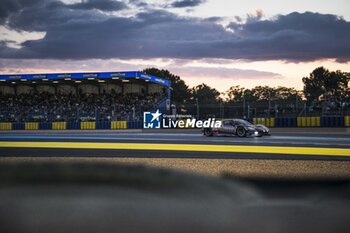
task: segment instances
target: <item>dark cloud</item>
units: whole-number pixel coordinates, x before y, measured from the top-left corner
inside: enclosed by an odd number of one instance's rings
[[[7,0],[3,0],[2,4],[1,2],[0,13],[0,23],[3,24],[5,20],[11,13],[15,12],[20,9],[20,5],[16,2],[18,1]]]
[[[229,26],[240,39],[233,41],[226,41],[225,46],[237,49],[237,53],[245,53],[242,57],[247,59],[258,60],[267,60],[278,59],[299,61],[297,60],[306,61],[327,58],[333,58],[341,60],[350,60],[350,44],[346,42],[350,40],[350,23],[335,15],[314,13],[309,12],[301,13],[295,12],[284,16],[283,14],[272,20],[251,20],[246,23],[231,23]]]
[[[343,62],[350,60],[350,23],[334,15],[328,15],[308,12],[304,13],[294,13],[278,16],[272,19],[262,20],[261,15],[251,16],[246,21],[242,20],[230,23],[226,29],[214,19],[184,18],[164,10],[154,10],[148,9],[131,17],[115,16],[98,11],[81,8],[72,10],[72,6],[53,0],[49,1],[37,0],[35,4],[22,6],[21,10],[9,10],[6,17],[8,27],[18,30],[35,31],[46,31],[44,39],[23,42],[21,49],[6,48],[5,44],[0,44],[0,58],[43,58],[66,59],[115,58],[127,59],[132,58],[169,58],[192,59],[210,58],[264,60],[309,61],[326,58],[333,58]],[[130,0],[127,4],[140,4],[139,0]]]
[[[112,0],[84,0],[80,3],[77,3],[69,5],[70,8],[75,9],[86,9],[84,10],[92,9],[96,9],[104,11],[116,11],[124,9],[128,8],[127,7],[127,6],[124,2]]]
[[[205,0],[180,0],[176,1],[175,0],[172,4],[171,2],[171,7],[178,8],[194,7],[199,5],[205,2]]]
[[[77,9],[75,10],[71,9],[72,5],[67,5],[59,1],[53,0],[42,0],[35,5],[24,7],[23,10],[14,13],[9,16],[8,21],[8,27],[28,31],[45,31],[49,32],[61,29],[63,34],[65,29],[69,30],[70,26],[73,24],[77,24],[81,23],[87,25],[91,22],[102,21],[106,19],[106,17],[103,13],[96,11]]]
[[[129,0],[129,2],[128,0],[129,4],[140,7],[147,7],[148,5],[147,3],[141,0]]]
[[[0,24],[4,24],[9,16],[18,11],[23,10],[29,6],[35,6],[39,3],[37,2],[41,2],[43,0],[1,0],[0,7]]]
[[[225,18],[221,17],[209,17],[204,20],[206,20],[214,22],[219,22],[223,20]]]

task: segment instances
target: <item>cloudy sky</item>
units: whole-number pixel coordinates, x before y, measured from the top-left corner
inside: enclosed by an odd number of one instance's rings
[[[223,92],[233,85],[239,85],[250,88],[257,85],[284,86],[302,88],[301,78],[308,75],[315,67],[324,66],[332,70],[338,69],[350,72],[350,3],[346,0],[321,1],[317,0],[297,0],[291,1],[267,0],[263,1],[255,0],[240,1],[229,0],[81,0],[0,0],[0,73],[30,73],[53,72],[142,70],[147,67],[155,67],[167,69],[180,76],[191,86],[204,82]]]

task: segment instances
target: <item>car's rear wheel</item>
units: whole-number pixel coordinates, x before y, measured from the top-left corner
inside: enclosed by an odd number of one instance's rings
[[[210,128],[206,128],[205,130],[204,128],[204,135],[210,137],[208,136],[213,136],[213,133],[211,129]]]
[[[245,129],[244,128],[244,127],[239,126],[236,131],[237,136],[241,137],[245,137],[247,133]]]

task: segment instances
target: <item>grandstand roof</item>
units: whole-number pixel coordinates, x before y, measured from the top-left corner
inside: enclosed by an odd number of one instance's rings
[[[128,71],[126,72],[98,72],[76,73],[62,73],[40,74],[16,74],[0,75],[0,81],[27,81],[34,80],[32,81],[41,80],[63,80],[72,79],[70,80],[79,79],[88,79],[86,80],[95,79],[140,79],[168,87],[171,85],[168,80],[155,76],[146,74],[146,73],[138,71]]]

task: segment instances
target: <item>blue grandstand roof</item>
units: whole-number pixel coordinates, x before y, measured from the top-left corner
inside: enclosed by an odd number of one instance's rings
[[[169,81],[165,79],[151,75],[145,74],[147,73],[136,71],[128,71],[126,72],[99,72],[77,73],[63,73],[41,74],[16,74],[0,75],[0,81],[4,80],[4,81],[35,80],[53,80],[68,79],[66,78],[73,79],[89,79],[93,78],[100,79],[140,79],[161,85],[169,87]]]

